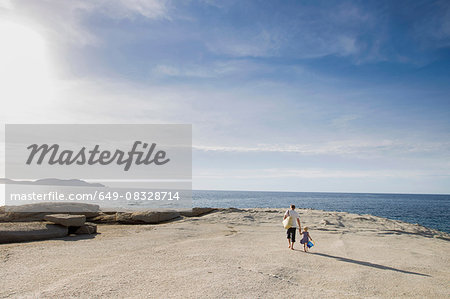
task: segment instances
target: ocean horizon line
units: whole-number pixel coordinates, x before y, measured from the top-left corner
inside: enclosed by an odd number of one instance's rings
[[[216,189],[192,189],[192,191],[199,191],[222,192],[264,192],[271,193],[269,192],[276,193],[310,193],[333,194],[370,194],[391,195],[445,195],[450,196],[450,193],[411,193],[389,192],[355,192],[333,191],[291,191],[269,190],[236,190]]]

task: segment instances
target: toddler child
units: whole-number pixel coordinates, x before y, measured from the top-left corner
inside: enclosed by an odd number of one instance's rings
[[[308,251],[308,247],[307,245],[309,241],[309,240],[313,241],[308,231],[308,227],[305,227],[303,232],[302,235],[303,236],[300,242],[304,247],[304,251],[306,252]]]

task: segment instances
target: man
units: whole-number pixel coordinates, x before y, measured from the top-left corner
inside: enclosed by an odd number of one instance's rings
[[[285,219],[290,216],[291,218],[292,216],[292,226],[288,229],[287,230],[287,237],[289,244],[289,248],[293,250],[294,250],[295,237],[296,233],[297,223],[298,225],[300,235],[301,233],[301,225],[299,217],[299,215],[295,210],[295,205],[291,203],[290,209],[287,210],[285,214],[283,219]]]

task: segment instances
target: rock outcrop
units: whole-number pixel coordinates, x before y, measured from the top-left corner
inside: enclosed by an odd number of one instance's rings
[[[97,216],[91,217],[87,217],[87,219],[89,222],[98,223],[116,223],[116,212],[107,212],[105,213],[101,212],[96,215]]]
[[[118,212],[116,215],[116,220],[118,223],[129,224],[145,224],[143,223],[152,224],[156,224],[174,219],[180,217],[180,213],[176,211],[140,211],[138,212],[134,212],[130,213],[126,212]]]
[[[97,225],[93,223],[85,223],[85,224],[77,228],[74,232],[74,234],[78,235],[87,234],[93,234],[97,233]]]
[[[41,222],[22,222],[20,223],[0,223],[0,244],[9,243],[29,241],[45,240],[67,236],[68,232],[68,228],[63,226]]]
[[[180,213],[182,216],[189,217],[196,217],[204,215],[218,210],[214,208],[199,208],[195,207],[197,208],[193,208],[190,210],[186,210],[180,211]]]
[[[57,214],[53,214],[49,215],[45,215],[44,220],[52,222],[56,224],[57,224],[68,227],[80,227],[84,225],[86,221],[86,217],[83,215],[58,214]]]
[[[82,203],[78,203],[62,202],[58,203],[52,202],[42,202],[44,203],[29,204],[5,208],[6,206],[0,207],[0,222],[19,222],[42,221],[46,215],[53,214],[58,214],[62,212],[65,214],[78,215],[83,215],[87,218],[97,217],[100,213],[100,210],[98,205]]]

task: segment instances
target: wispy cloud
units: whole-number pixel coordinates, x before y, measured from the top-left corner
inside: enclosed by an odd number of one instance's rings
[[[426,11],[421,16],[414,19],[410,30],[413,36],[420,44],[422,48],[438,48],[450,46],[450,3],[447,1],[436,1],[436,2],[428,4],[435,9],[432,11]],[[410,10],[421,9],[420,5],[419,4],[410,8]]]
[[[0,9],[11,9],[13,8],[13,4],[11,0],[0,0]]]
[[[157,78],[162,77],[199,78],[221,78],[231,76],[241,76],[256,73],[269,73],[275,71],[269,66],[268,66],[243,59],[236,60],[230,59],[225,60],[218,60],[210,63],[196,64],[192,63],[176,64],[159,64],[152,68],[151,75]]]
[[[390,140],[372,141],[341,140],[337,141],[313,144],[259,144],[255,146],[221,146],[193,145],[193,149],[201,151],[226,152],[232,152],[241,153],[254,152],[295,153],[307,155],[348,155],[366,157],[366,158],[388,154],[389,155],[415,154],[419,153],[426,154],[436,153],[445,157],[450,157],[450,142],[418,143],[408,143]]]
[[[102,42],[102,38],[93,33],[90,29],[85,20],[92,16],[98,15],[117,20],[129,19],[132,20],[139,17],[151,20],[170,19],[170,6],[168,1],[164,0],[117,0],[109,1],[105,0],[97,1],[91,1],[87,0],[63,2],[54,0],[40,2],[34,1],[24,3],[17,1],[13,2],[4,0],[0,3],[0,7],[4,8],[3,17],[14,19],[19,16],[38,29],[44,34],[60,42],[69,42],[78,46],[95,45]]]
[[[24,54],[13,61],[8,54],[1,56],[10,69],[0,71],[5,82],[15,81],[0,89],[0,119],[9,123],[193,123],[195,175],[202,177],[206,168],[235,168],[246,162],[249,170],[235,174],[240,177],[267,177],[285,175],[295,178],[317,178],[317,190],[321,188],[321,178],[335,177],[362,178],[390,176],[407,177],[408,173],[415,177],[428,174],[444,175],[450,159],[447,71],[448,55],[441,49],[449,45],[449,1],[420,2],[416,5],[406,2],[378,1],[313,2],[235,1],[164,1],[150,0],[12,1],[0,0],[0,17],[39,36],[45,46],[40,64],[25,63],[29,57],[39,58],[38,47],[28,45],[26,36],[10,35],[11,40],[25,41],[18,51],[11,48],[8,53]],[[215,174],[227,179],[222,182],[232,188],[233,171]],[[268,158],[274,167],[257,173],[266,160],[256,161],[256,157]],[[297,188],[298,181],[289,181],[291,189]],[[407,191],[412,181],[405,180],[403,186]],[[47,76],[42,66],[48,66],[51,74]],[[264,184],[255,178],[255,188]],[[448,181],[438,183],[448,190]],[[368,170],[351,169],[356,165]],[[433,190],[432,182],[424,189]],[[440,62],[432,65],[428,61]]]
[[[209,50],[216,53],[228,55],[232,57],[266,57],[279,55],[278,51],[281,47],[282,41],[279,35],[266,29],[265,29],[255,34],[253,33],[246,33],[244,38],[240,35],[235,34],[238,32],[227,31],[217,32],[213,35],[216,36],[215,40],[209,41],[206,44]]]
[[[178,66],[180,65],[174,65],[160,64],[156,66],[152,69],[151,74],[157,77],[172,77],[195,78],[216,78],[224,76],[228,74],[234,73],[240,69],[231,62],[227,63],[215,63],[211,65],[200,65],[196,64],[186,65]]]
[[[359,179],[370,178],[413,178],[436,175],[435,173],[426,172],[418,170],[410,171],[394,170],[390,169],[376,170],[332,170],[324,168],[302,169],[276,168],[266,169],[248,170],[244,169],[222,170],[212,170],[204,171],[194,174],[194,178],[201,179],[209,178],[210,179],[263,179],[286,178],[321,179],[319,178],[336,178],[340,179],[347,178],[355,178]],[[445,177],[450,177],[450,172],[446,172],[439,175]]]
[[[275,14],[266,10],[254,20],[255,24],[246,22],[244,26],[235,27],[225,23],[208,34],[211,38],[207,45],[210,50],[216,53],[237,57],[268,57],[289,56],[297,58],[315,58],[330,55],[348,56],[360,54],[362,50],[367,51],[367,46],[359,42],[361,30],[374,30],[374,16],[369,10],[365,10],[356,4],[347,2],[336,6],[308,5],[300,4],[294,5],[289,12],[282,7],[272,7],[279,12]],[[236,5],[235,9],[258,10],[258,8],[247,2]],[[232,9],[230,5],[225,8],[227,11]]]
[[[95,11],[106,14],[111,17],[119,19],[132,19],[137,16],[141,16],[150,19],[170,19],[169,10],[169,0],[118,0],[112,1],[104,0],[97,3],[92,1],[85,1],[91,4],[90,11]]]

